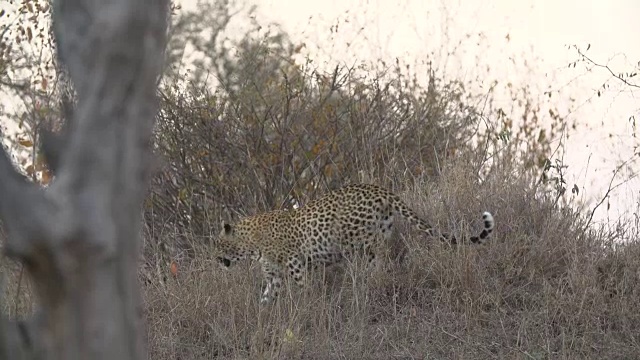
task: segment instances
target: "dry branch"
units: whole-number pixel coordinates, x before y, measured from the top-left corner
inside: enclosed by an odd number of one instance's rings
[[[66,67],[79,96],[71,130],[65,140],[45,149],[59,164],[55,180],[46,191],[29,182],[15,170],[8,155],[3,151],[0,155],[0,213],[9,236],[5,247],[8,254],[22,261],[33,277],[41,305],[41,321],[19,325],[6,322],[0,325],[1,356],[35,351],[33,358],[62,359],[140,359],[145,358],[140,313],[140,299],[136,276],[141,201],[144,195],[148,176],[149,144],[157,106],[156,87],[162,64],[167,22],[167,0],[116,0],[112,1],[60,0],[54,2],[53,24],[60,62]],[[30,336],[16,336],[15,330],[20,327]]]

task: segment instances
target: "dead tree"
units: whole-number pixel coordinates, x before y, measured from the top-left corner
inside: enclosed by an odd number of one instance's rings
[[[17,323],[0,319],[0,359],[146,359],[141,312],[141,300],[136,273],[139,248],[141,207],[149,175],[150,145],[153,123],[157,111],[156,88],[164,56],[168,0],[53,0],[53,25],[59,60],[67,70],[79,97],[66,139],[44,146],[45,157],[58,160],[55,179],[46,191],[28,181],[15,170],[9,157],[3,150],[0,155],[0,212],[8,238],[4,248],[8,255],[21,261],[33,278],[39,302],[39,313],[32,321]]]

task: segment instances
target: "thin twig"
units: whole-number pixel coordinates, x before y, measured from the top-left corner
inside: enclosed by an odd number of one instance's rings
[[[594,66],[606,69],[611,75],[621,81],[625,84],[632,87],[639,88],[640,88],[640,85],[632,83],[625,79],[619,75],[614,73],[612,69],[607,65],[604,65],[596,62],[584,54],[576,45],[573,46],[581,57],[586,60]]]
[[[609,198],[610,194],[616,189],[622,185],[627,183],[631,180],[637,177],[639,175],[636,173],[631,176],[626,180],[619,183],[612,187],[612,185],[617,175],[625,165],[627,165],[631,160],[626,160],[615,169],[608,186],[607,190],[602,198],[598,202],[591,212],[587,222],[583,229],[584,232],[591,224],[595,213],[598,208],[603,204],[605,200]]]

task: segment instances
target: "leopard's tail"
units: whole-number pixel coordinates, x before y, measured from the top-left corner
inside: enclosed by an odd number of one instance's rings
[[[455,236],[440,232],[435,229],[424,220],[416,215],[414,211],[407,206],[399,197],[395,196],[391,204],[394,212],[395,213],[400,215],[413,224],[420,230],[426,233],[430,236],[437,237],[444,241],[446,241],[455,244],[459,243]],[[479,243],[481,244],[487,241],[494,228],[495,224],[494,218],[490,212],[484,212],[482,216],[483,222],[483,229],[478,235],[472,236],[464,240],[473,243]]]

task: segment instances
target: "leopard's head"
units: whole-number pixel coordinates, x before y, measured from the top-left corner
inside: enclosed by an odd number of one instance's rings
[[[244,248],[243,244],[237,236],[235,226],[227,223],[223,222],[221,231],[218,237],[213,242],[213,254],[221,267],[227,269],[238,261],[245,259],[250,256],[250,251]]]

